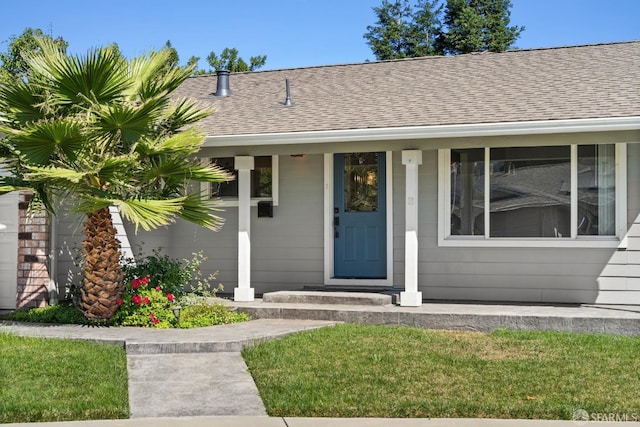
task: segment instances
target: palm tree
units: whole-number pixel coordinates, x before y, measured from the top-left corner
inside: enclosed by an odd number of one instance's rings
[[[83,234],[84,277],[81,294],[81,308],[88,319],[109,319],[118,308],[117,301],[121,293],[123,276],[120,265],[120,248],[109,210],[110,205],[117,207],[124,219],[146,230],[169,224],[178,217],[213,230],[222,225],[214,205],[191,187],[191,182],[218,182],[232,179],[227,173],[194,157],[201,147],[205,135],[192,124],[211,113],[191,101],[174,99],[171,94],[192,72],[191,68],[167,67],[168,51],[162,50],[128,61],[112,47],[93,49],[83,56],[70,56],[60,51],[54,44],[44,40],[39,51],[27,57],[29,73],[26,77],[0,87],[0,156],[11,176],[0,178],[0,194],[23,189],[32,189],[36,202],[52,214],[60,209],[62,201],[72,200],[73,209],[86,216]]]

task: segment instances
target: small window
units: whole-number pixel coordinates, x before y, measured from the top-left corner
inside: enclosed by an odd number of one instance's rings
[[[211,188],[210,193],[211,198],[238,197],[237,174],[234,165],[234,157],[225,157],[223,158],[212,158],[211,163],[233,174],[234,178],[232,181],[224,182],[214,182],[210,184]]]
[[[277,176],[278,156],[254,156],[254,168],[251,172],[251,198],[258,200],[273,200],[275,205],[277,205]],[[219,183],[211,183],[209,194],[211,198],[220,198],[224,202],[232,202],[230,203],[223,203],[233,205],[238,196],[238,190],[237,171],[235,168],[235,157],[222,157],[220,158],[211,158],[211,163],[217,165],[233,174],[236,179],[232,181]]]

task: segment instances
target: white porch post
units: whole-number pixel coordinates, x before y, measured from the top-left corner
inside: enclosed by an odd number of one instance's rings
[[[254,168],[254,158],[251,156],[237,156],[235,159],[235,167],[238,172],[237,180],[238,184],[238,285],[234,290],[234,301],[249,302],[254,300],[254,290],[251,286],[250,276],[251,266],[250,262],[251,258],[250,225],[250,192],[251,172]]]
[[[418,203],[419,199],[418,186],[418,167],[422,162],[422,152],[419,150],[406,150],[402,152],[402,163],[406,168],[406,187],[405,191],[406,195],[405,206],[406,217],[405,222],[405,291],[400,293],[400,306],[420,306],[422,303],[422,293],[418,291]]]

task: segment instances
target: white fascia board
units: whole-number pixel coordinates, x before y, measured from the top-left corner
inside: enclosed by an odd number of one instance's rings
[[[360,141],[447,138],[518,135],[615,131],[640,130],[640,116],[627,117],[538,121],[427,126],[318,131],[278,133],[235,135],[207,136],[203,147],[246,146],[331,143],[336,142],[355,142]]]

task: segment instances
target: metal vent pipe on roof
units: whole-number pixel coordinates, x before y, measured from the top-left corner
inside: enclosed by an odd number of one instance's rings
[[[216,70],[217,80],[217,87],[214,96],[219,97],[227,97],[231,95],[229,80],[230,72],[227,70]]]
[[[283,104],[285,106],[292,106],[293,104],[291,98],[289,80],[285,78],[286,96],[285,100]]]

